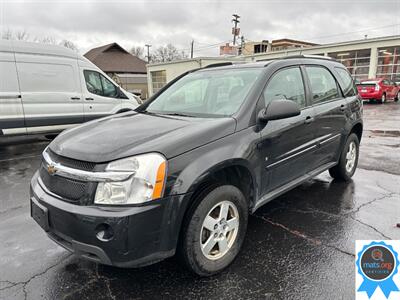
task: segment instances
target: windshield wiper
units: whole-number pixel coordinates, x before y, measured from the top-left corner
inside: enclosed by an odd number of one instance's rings
[[[175,116],[190,117],[194,117],[196,116],[182,113],[162,113],[162,115]]]

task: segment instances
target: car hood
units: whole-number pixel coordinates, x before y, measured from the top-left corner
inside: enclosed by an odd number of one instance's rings
[[[148,152],[158,152],[169,158],[173,157],[221,138],[235,132],[236,120],[232,118],[199,118],[146,114],[134,112],[123,113],[89,122],[64,132],[57,137],[50,145],[50,149],[58,155],[80,160],[99,163]]]

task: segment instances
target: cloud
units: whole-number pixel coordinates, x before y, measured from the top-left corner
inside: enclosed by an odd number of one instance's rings
[[[335,0],[308,1],[285,0],[256,0],[184,1],[154,0],[111,1],[12,1],[0,0],[0,29],[27,30],[31,36],[53,36],[59,39],[67,39],[77,44],[81,52],[86,52],[90,48],[115,41],[128,49],[134,45],[141,46],[147,43],[155,47],[171,43],[183,50],[189,50],[190,40],[195,39],[195,55],[218,55],[218,47],[213,44],[231,41],[231,14],[236,13],[241,15],[241,32],[247,40],[256,40],[284,38],[302,39],[318,43],[324,43],[363,38],[366,33],[369,37],[400,34],[400,20],[395,17],[400,15],[400,0],[383,0],[378,2],[370,0]],[[397,26],[383,26],[399,23]]]

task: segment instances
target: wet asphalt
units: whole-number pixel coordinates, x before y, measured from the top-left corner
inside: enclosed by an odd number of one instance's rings
[[[400,228],[396,228],[396,223],[400,222],[400,103],[364,104],[364,120],[365,124],[358,170],[350,183],[334,182],[326,172],[260,208],[249,220],[247,236],[241,252],[232,265],[221,274],[210,278],[196,278],[180,266],[174,257],[157,264],[139,269],[121,269],[100,265],[77,258],[51,241],[37,224],[30,218],[28,196],[30,179],[40,163],[40,154],[49,142],[45,137],[27,137],[0,138],[0,299],[156,299],[163,298],[248,299],[354,299],[354,257],[355,239],[400,239]]]

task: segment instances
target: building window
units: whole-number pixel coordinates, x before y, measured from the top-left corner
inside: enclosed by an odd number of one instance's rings
[[[369,74],[370,57],[371,53],[371,49],[363,49],[361,50],[347,51],[328,53],[328,57],[329,56],[335,59],[344,65],[348,70],[354,79],[362,80],[363,79],[367,79]]]
[[[390,79],[396,82],[400,82],[400,46],[392,47],[378,48],[378,56],[377,73],[377,77],[382,77]]]
[[[162,71],[155,71],[151,72],[152,88],[153,93],[155,93],[159,91],[160,89],[166,85],[166,71],[164,70],[160,70]]]

